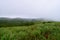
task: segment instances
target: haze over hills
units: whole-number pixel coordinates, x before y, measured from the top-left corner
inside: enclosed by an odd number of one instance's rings
[[[0,40],[60,40],[60,0],[0,0]]]
[[[53,20],[49,20],[41,18],[32,18],[34,19],[30,18],[10,18],[4,17],[0,17],[0,26],[7,26],[5,27],[10,26],[21,26],[32,25],[36,23],[37,21],[37,23],[40,22],[46,22],[51,21]]]
[[[54,20],[43,18],[22,18],[16,17],[16,18],[4,17],[0,17],[0,20],[34,20],[45,21],[52,21]]]

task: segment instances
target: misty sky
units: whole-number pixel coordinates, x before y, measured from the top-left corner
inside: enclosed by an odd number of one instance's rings
[[[60,20],[60,0],[0,0],[0,17],[16,17],[29,18],[48,18],[56,20]]]

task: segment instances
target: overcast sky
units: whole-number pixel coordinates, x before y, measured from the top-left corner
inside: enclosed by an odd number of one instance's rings
[[[0,0],[0,17],[16,17],[29,18],[49,18],[57,20],[60,20],[60,0]]]

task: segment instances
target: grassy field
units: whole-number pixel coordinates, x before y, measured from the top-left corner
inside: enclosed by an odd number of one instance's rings
[[[0,40],[60,40],[60,22],[53,22],[51,23],[38,23],[34,25],[28,26],[21,26],[9,27],[1,27],[0,30]]]

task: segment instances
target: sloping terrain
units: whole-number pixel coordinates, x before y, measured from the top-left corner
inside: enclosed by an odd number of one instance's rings
[[[0,40],[60,40],[60,22],[40,22],[42,23],[37,23],[33,25],[29,26],[20,26],[8,27],[1,27],[0,30]]]

